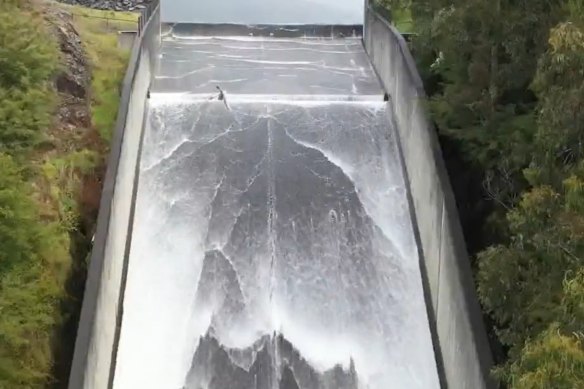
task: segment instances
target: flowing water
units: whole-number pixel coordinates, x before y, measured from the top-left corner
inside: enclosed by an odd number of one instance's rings
[[[122,324],[114,385],[115,389],[344,389],[435,388],[439,386],[423,294],[417,253],[389,105],[385,103],[376,78],[357,39],[170,39],[163,44],[161,69],[149,101]],[[224,89],[226,100],[208,100],[215,84]]]

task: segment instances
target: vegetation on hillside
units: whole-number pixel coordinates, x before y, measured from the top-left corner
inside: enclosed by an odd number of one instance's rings
[[[31,2],[23,0],[5,0],[0,3],[0,389],[52,387],[65,387],[74,338],[76,317],[81,296],[71,295],[70,283],[75,281],[82,284],[83,280],[71,280],[82,274],[91,233],[81,222],[83,210],[83,192],[86,180],[102,171],[104,147],[98,136],[91,135],[98,128],[106,141],[116,116],[120,82],[128,55],[118,50],[114,27],[108,29],[99,27],[108,20],[82,22],[81,8],[75,21],[95,67],[91,89],[93,124],[90,128],[61,128],[56,112],[61,100],[54,86],[57,75],[65,70],[58,42],[42,7],[65,7],[56,4]],[[92,195],[98,197],[100,188],[96,186]]]
[[[103,11],[79,7],[62,6],[72,11],[76,25],[79,26],[79,31],[90,60],[93,65],[91,91],[92,89],[92,102],[91,106],[93,124],[102,138],[109,143],[116,118],[120,95],[120,88],[125,72],[126,66],[130,52],[118,49],[117,32],[134,28],[138,20],[139,14],[131,12]]]
[[[51,77],[56,71],[58,64],[58,58],[56,45],[54,41],[50,39],[42,29],[32,29],[32,24],[40,22],[40,17],[30,10],[10,11],[14,7],[8,2],[0,4],[0,100],[2,104],[0,111],[0,151],[13,154],[36,144],[42,138],[42,130],[50,124],[52,109],[54,105],[55,97],[50,86]]]
[[[51,246],[52,226],[41,223],[39,206],[32,197],[33,188],[27,181],[32,173],[28,166],[21,165],[15,160],[25,160],[28,153],[43,137],[43,130],[50,125],[55,99],[50,80],[58,68],[58,51],[56,43],[46,32],[42,18],[32,10],[17,7],[8,2],[0,6],[0,206],[0,332],[0,388],[29,388],[38,387],[47,380],[51,367],[51,332],[59,321],[58,302],[63,293],[63,286],[59,287],[64,277],[61,267],[66,260],[61,249]]]
[[[453,176],[455,191],[458,186],[457,199],[467,237],[474,255],[473,262],[481,303],[502,346],[495,375],[511,388],[584,388],[584,110],[584,0],[394,0],[385,3],[391,9],[410,9],[417,35],[411,42],[430,97],[429,107],[449,159],[459,159],[458,169],[464,174]],[[480,222],[465,223],[465,213],[482,213]],[[456,184],[462,177],[475,186]]]

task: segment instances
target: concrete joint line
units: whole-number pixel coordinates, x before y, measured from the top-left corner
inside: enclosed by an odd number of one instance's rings
[[[445,203],[443,198],[442,202],[440,222],[439,239],[438,267],[437,277],[437,281],[436,286],[437,284],[436,297],[436,318],[438,318],[439,307],[440,297],[441,271],[443,259],[442,257],[443,253],[443,239],[444,235],[443,232],[444,228],[445,212]]]

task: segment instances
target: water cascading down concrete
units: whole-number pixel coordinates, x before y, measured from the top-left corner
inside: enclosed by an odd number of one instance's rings
[[[159,65],[148,99],[120,337],[113,382],[114,389],[347,389],[438,388],[439,381],[423,292],[419,261],[390,107],[364,49],[358,30],[308,33],[300,26],[262,33],[227,35],[209,26],[201,36],[178,24],[163,34]]]

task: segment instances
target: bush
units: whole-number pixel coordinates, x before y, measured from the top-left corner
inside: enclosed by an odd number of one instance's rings
[[[51,78],[58,68],[58,50],[55,42],[46,32],[43,26],[44,21],[33,13],[16,7],[9,2],[0,6],[0,151],[14,153],[30,147],[42,138],[42,131],[50,124],[55,98],[50,86]]]
[[[584,387],[584,333],[581,333],[584,329],[584,267],[581,267],[573,276],[566,279],[563,284],[563,298],[559,308],[554,310],[557,314],[556,319],[548,328],[532,340],[526,342],[517,359],[496,371],[497,375],[511,387],[518,389],[536,389],[543,388],[568,389]]]
[[[484,307],[496,321],[498,333],[502,342],[512,347],[513,355],[520,350],[526,340],[535,337],[547,328],[562,315],[564,292],[563,282],[567,274],[574,274],[584,267],[584,235],[584,209],[580,200],[584,198],[580,189],[584,183],[582,176],[574,175],[565,181],[563,190],[559,193],[548,186],[537,187],[525,193],[518,207],[508,214],[507,220],[513,237],[510,245],[492,247],[479,254],[479,268],[478,277],[479,293]]]
[[[27,195],[29,192],[25,183],[22,178],[20,170],[10,156],[0,154],[0,276],[16,263],[26,262],[35,255],[35,246],[38,241],[36,211],[34,204]]]
[[[520,358],[506,369],[499,370],[499,375],[514,389],[538,389],[542,388],[565,389],[581,388],[584,381],[584,346],[582,342],[582,335],[575,334],[563,335],[559,330],[557,325],[553,325],[535,340],[526,344],[521,353]]]
[[[64,277],[68,269],[68,236],[57,223],[41,221],[37,200],[38,192],[23,174],[24,168],[14,161],[24,161],[30,158],[29,150],[41,139],[47,127],[51,125],[55,96],[51,86],[53,73],[58,69],[59,50],[51,35],[44,28],[45,20],[33,9],[33,4],[23,0],[0,0],[0,388],[40,388],[51,382],[50,374],[53,362],[51,346],[51,339],[56,326],[60,321],[59,304],[64,295]],[[32,171],[31,164],[27,164],[28,173]]]
[[[41,292],[47,287],[39,277],[42,262],[39,255],[43,233],[39,224],[37,208],[30,196],[30,189],[23,179],[20,169],[10,156],[0,154],[0,336],[0,388],[28,388],[40,384],[42,380],[50,362],[48,333],[39,330],[41,326],[50,326],[53,322],[52,314],[54,294]]]
[[[54,104],[54,93],[48,88],[31,88],[26,90],[12,89],[4,89],[0,87],[0,137],[0,151],[14,154],[28,149],[43,139],[43,132],[51,123],[52,112]]]
[[[8,9],[0,10],[0,86],[7,88],[27,89],[45,85],[58,67],[58,53],[54,42],[42,27],[43,21],[27,12],[15,7]]]

